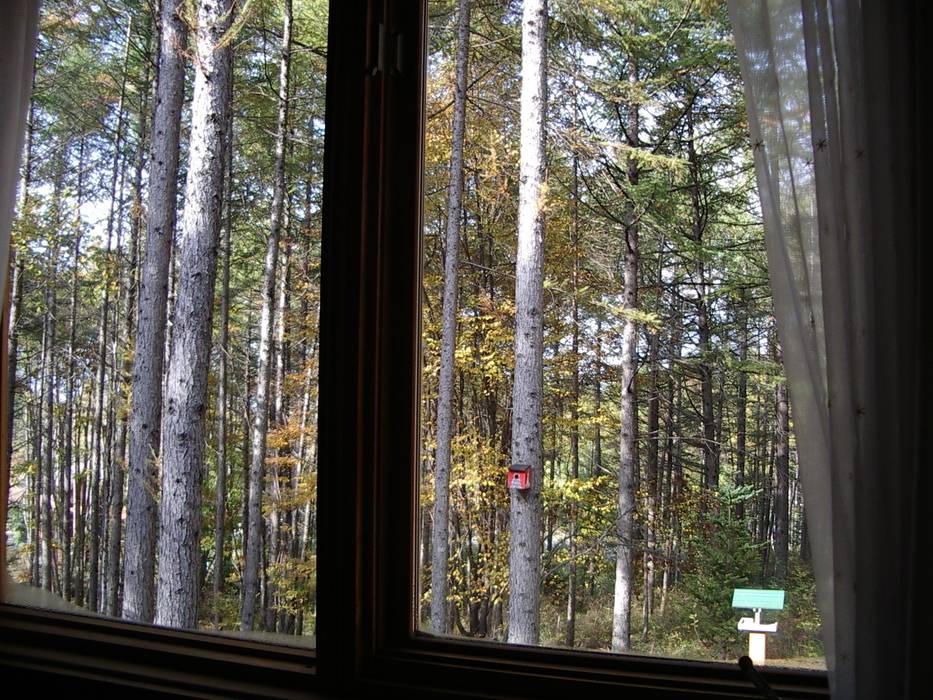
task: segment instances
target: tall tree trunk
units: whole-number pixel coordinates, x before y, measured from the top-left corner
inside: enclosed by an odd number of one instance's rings
[[[631,314],[626,314],[622,335],[621,358],[620,446],[619,459],[616,564],[614,592],[612,638],[611,647],[613,651],[628,651],[631,647],[631,604],[634,594],[633,559],[634,539],[635,483],[638,470],[637,447],[637,322]],[[638,300],[639,232],[633,204],[629,203],[624,230],[623,253],[623,308],[628,311],[636,311]],[[639,108],[630,104],[626,130],[631,148],[637,148],[640,125]],[[631,157],[627,164],[627,178],[631,187],[637,185],[639,175],[636,161]],[[628,82],[634,85],[637,81],[637,67],[633,62],[629,70]]]
[[[540,558],[540,497],[543,479],[542,442],[543,340],[543,242],[545,229],[547,74],[546,62],[547,0],[524,0],[522,21],[521,118],[520,172],[515,301],[515,361],[512,400],[512,463],[529,469],[531,484],[528,490],[511,489],[510,520],[511,527],[509,589],[509,643],[534,644],[539,642]]]
[[[269,388],[277,258],[283,215],[285,195],[285,162],[288,116],[289,73],[290,69],[292,6],[291,0],[285,0],[279,76],[277,124],[273,195],[270,219],[270,231],[267,241],[262,291],[262,304],[259,333],[259,354],[257,368],[256,406],[252,432],[252,450],[250,462],[248,513],[248,533],[243,580],[243,598],[240,617],[241,630],[249,630],[253,628],[260,579],[262,502],[263,470],[266,457],[266,443],[269,408]]]
[[[151,150],[149,158],[148,213],[145,250],[138,291],[137,331],[132,373],[132,404],[129,422],[128,476],[126,507],[123,618],[150,623],[154,615],[154,580],[156,545],[158,470],[161,429],[162,389],[167,311],[167,291],[170,255],[175,232],[180,120],[183,97],[187,29],[181,17],[184,0],[162,0],[159,22],[158,75],[152,122]]]
[[[16,243],[11,240],[10,251],[10,267],[12,274],[10,293],[11,302],[7,328],[8,372],[7,400],[8,404],[6,432],[7,444],[3,446],[6,451],[8,465],[12,465],[14,437],[13,436],[17,379],[18,349],[18,321],[22,307],[25,265],[22,256],[16,256]],[[29,214],[29,209],[34,158],[33,149],[35,124],[34,119],[35,96],[33,91],[30,101],[27,122],[27,128],[23,152],[25,156],[17,206],[17,215],[22,218]],[[33,66],[33,88],[35,81],[35,66]]]
[[[69,334],[65,416],[65,426],[63,466],[66,491],[63,495],[65,511],[63,579],[66,599],[72,599],[74,595],[74,586],[72,578],[72,535],[74,527],[73,496],[71,487],[74,455],[74,425],[77,335],[77,315],[79,288],[79,272],[83,226],[81,211],[84,198],[85,138],[82,137],[79,147],[77,193],[77,200],[75,208],[75,230],[72,253],[72,263],[71,294],[69,308]]]
[[[249,531],[250,469],[251,444],[250,446],[251,424],[250,400],[251,394],[251,369],[250,350],[252,343],[250,331],[252,324],[252,318],[248,316],[244,341],[243,383],[242,430],[241,459],[242,465],[242,507],[240,520],[242,531],[242,556],[244,563],[248,548]],[[242,605],[243,590],[241,586],[240,596]]]
[[[701,383],[701,403],[703,435],[703,457],[704,461],[703,484],[707,489],[719,489],[719,452],[717,444],[713,397],[713,380],[710,314],[708,304],[706,271],[702,248],[705,229],[705,218],[700,195],[700,183],[701,177],[699,159],[695,147],[694,117],[692,106],[687,112],[687,142],[692,218],[691,222],[692,238],[700,249],[697,256],[696,306],[700,361],[698,367]]]
[[[576,481],[579,477],[579,469],[580,417],[579,413],[580,395],[580,316],[579,312],[580,276],[579,185],[579,155],[574,151],[572,161],[572,205],[571,240],[573,252],[572,281],[572,342],[571,349],[573,365],[571,392],[571,480]],[[572,648],[575,644],[575,632],[577,597],[577,513],[576,504],[572,503],[569,517],[568,547],[569,551],[565,644]],[[578,118],[577,96],[575,91],[574,96],[574,118]]]
[[[53,543],[52,534],[52,509],[54,453],[53,441],[55,377],[54,358],[56,303],[54,282],[56,271],[57,251],[51,250],[49,256],[47,279],[51,282],[46,285],[42,360],[44,379],[42,400],[45,404],[42,429],[44,433],[42,458],[39,477],[43,482],[42,494],[41,583],[43,588],[48,591],[52,590]]]
[[[677,423],[678,415],[675,402],[679,400],[679,375],[674,375],[677,370],[676,365],[680,355],[680,319],[676,319],[671,332],[670,349],[670,374],[667,385],[667,406],[665,424],[667,433],[664,456],[666,480],[663,491],[664,501],[662,505],[661,522],[667,526],[668,538],[665,547],[665,553],[661,599],[659,611],[662,617],[665,611],[668,589],[673,582],[674,566],[673,561],[677,554],[678,519],[676,506],[679,501],[682,486],[674,465],[677,449],[676,445],[679,440]]]
[[[603,322],[601,317],[597,317],[596,323],[594,367],[594,416],[595,420],[594,437],[593,462],[591,475],[596,476],[600,474],[603,468],[601,424],[602,394],[602,326]]]
[[[613,651],[628,651],[630,647],[631,602],[634,596],[633,589],[634,514],[635,506],[635,474],[637,470],[636,433],[637,407],[636,382],[636,347],[637,341],[636,322],[630,317],[625,319],[622,336],[621,372],[620,457],[618,499],[616,566],[614,597],[612,647]],[[623,302],[626,309],[635,309],[637,302],[636,288],[637,270],[637,229],[633,226],[626,226],[626,242],[627,248],[623,270],[624,280]]]
[[[713,391],[712,384],[713,380],[711,363],[711,337],[709,317],[705,291],[706,287],[705,272],[700,261],[699,283],[700,295],[698,302],[697,318],[699,342],[699,351],[702,358],[699,367],[701,378],[702,423],[703,429],[704,485],[709,489],[717,489],[719,485],[719,467],[716,456],[716,442]]]
[[[109,576],[111,567],[110,518],[118,499],[122,510],[122,492],[123,474],[119,473],[123,462],[122,450],[126,443],[119,444],[118,418],[123,409],[125,394],[121,395],[121,363],[119,355],[121,327],[118,322],[120,299],[125,297],[126,286],[120,272],[123,253],[124,199],[127,157],[121,154],[120,173],[115,211],[116,231],[116,246],[112,250],[108,245],[109,257],[107,280],[116,293],[116,303],[112,311],[112,324],[108,339],[109,355],[106,365],[110,368],[107,406],[106,437],[104,446],[105,466],[102,472],[103,477],[101,495],[107,498],[105,506],[101,510],[100,531],[102,535],[102,553],[99,601],[99,611],[106,614],[111,585],[114,581]],[[119,494],[114,491],[114,483],[120,486]]]
[[[23,286],[25,265],[22,256],[17,256],[13,262],[10,295],[11,301],[8,325],[8,382],[6,399],[9,407],[7,418],[7,444],[3,446],[7,454],[7,464],[12,464],[13,446],[14,408],[17,383],[16,376],[18,361],[18,322],[23,302]],[[11,248],[11,254],[16,254]]]
[[[436,634],[446,634],[448,630],[448,613],[449,501],[449,484],[451,464],[451,442],[454,432],[452,403],[454,392],[453,378],[457,337],[457,314],[459,249],[463,193],[463,163],[470,28],[470,0],[460,0],[457,7],[459,12],[454,107],[452,122],[452,142],[449,168],[441,349],[437,409],[437,431],[433,515],[431,577],[431,630]]]
[[[660,335],[658,330],[652,330],[649,337],[648,433],[645,482],[644,488],[647,508],[645,527],[646,544],[644,561],[645,575],[645,587],[643,593],[643,615],[642,640],[647,642],[649,631],[650,620],[654,610],[654,593],[657,557],[658,507],[659,485],[658,487],[660,426],[659,402]],[[660,297],[660,286],[662,279],[663,262],[660,262],[656,281]]]
[[[278,289],[275,316],[275,373],[272,419],[275,427],[281,429],[287,427],[288,399],[285,388],[285,377],[289,369],[289,346],[285,331],[290,301],[289,291],[291,246],[288,235],[290,217],[286,206],[281,235],[282,247],[280,254],[282,273],[277,283]],[[287,449],[281,446],[276,452],[276,459],[271,463],[269,523],[269,562],[274,567],[280,567],[287,550],[283,547],[282,516],[282,479],[281,466],[284,462],[282,458],[287,458]],[[278,584],[273,580],[269,597],[274,605],[264,628],[274,632],[286,617],[278,615]]]
[[[232,0],[202,1],[197,12],[195,76],[192,104],[190,152],[185,191],[185,205],[177,249],[179,272],[173,322],[173,340],[168,361],[165,399],[163,464],[159,518],[160,530],[155,623],[168,626],[193,629],[197,623],[200,582],[200,536],[205,420],[217,247],[221,220],[228,118],[231,94],[229,75],[232,59],[231,42],[222,40],[232,20]]]
[[[45,404],[44,421],[44,453],[42,461],[44,471],[43,508],[43,569],[42,573],[43,587],[52,592],[55,563],[53,498],[56,510],[60,509],[61,498],[64,487],[63,480],[59,479],[58,490],[55,485],[54,470],[56,461],[55,438],[61,439],[61,432],[55,430],[55,397],[57,393],[56,341],[57,319],[57,285],[58,259],[61,242],[59,237],[64,223],[63,211],[64,207],[63,194],[67,149],[63,149],[55,157],[52,202],[53,232],[48,241],[45,295],[45,328],[43,334],[43,359],[45,382],[45,392],[43,400]]]
[[[123,326],[123,335],[126,346],[121,358],[115,356],[114,373],[119,369],[117,385],[118,410],[116,438],[109,519],[106,585],[107,596],[105,601],[106,613],[111,616],[119,616],[118,594],[122,569],[120,565],[124,503],[124,485],[127,468],[127,446],[129,415],[129,399],[126,389],[131,380],[132,362],[129,351],[133,343],[137,313],[137,278],[139,242],[143,219],[142,206],[142,176],[145,163],[145,154],[148,126],[148,89],[141,96],[138,118],[139,139],[136,148],[133,178],[132,216],[130,229],[129,256],[123,287],[125,299]],[[149,86],[149,64],[146,60],[142,85]],[[150,53],[152,35],[147,35],[146,56]]]
[[[96,390],[96,401],[94,411],[94,472],[92,478],[88,596],[88,608],[98,612],[102,610],[100,568],[102,527],[104,520],[101,504],[101,484],[103,479],[105,492],[109,476],[108,463],[110,452],[106,443],[110,440],[104,436],[105,387],[107,382],[106,369],[109,364],[107,357],[110,315],[110,297],[112,282],[112,247],[115,221],[122,215],[117,202],[122,199],[121,173],[123,160],[124,108],[126,93],[127,71],[132,34],[132,18],[127,24],[120,95],[117,107],[117,119],[110,182],[110,201],[106,229],[106,270],[103,276],[103,296],[98,327]]]
[[[738,379],[736,407],[736,471],[735,482],[738,487],[744,486],[745,482],[747,435],[747,387],[748,379],[745,365],[747,364],[749,337],[748,320],[749,310],[747,292],[743,287],[741,293],[739,314],[740,314],[739,360],[740,364]],[[740,522],[745,519],[745,500],[741,500],[736,504],[735,515]]]
[[[216,429],[217,437],[214,542],[214,564],[212,597],[213,603],[213,623],[215,628],[220,628],[220,597],[224,579],[225,528],[227,480],[227,393],[229,348],[229,308],[232,211],[233,138],[232,111],[227,126],[229,141],[227,151],[227,174],[225,186],[225,197],[226,217],[223,233],[222,253],[223,257],[220,297],[220,313],[218,347],[219,351],[219,364],[216,415],[217,425]],[[233,74],[231,70],[230,75],[232,81]]]
[[[810,563],[812,556],[812,552],[809,537],[809,528],[808,528],[806,511],[807,509],[804,501],[801,511],[800,559],[804,562]]]
[[[759,542],[764,542],[764,537],[762,524],[762,516],[767,497],[765,479],[765,457],[768,441],[764,434],[764,420],[762,416],[761,397],[755,403],[755,431],[756,441],[755,450],[754,483],[759,493],[752,501],[755,507],[754,517],[751,523],[751,532]]]
[[[775,432],[774,436],[775,448],[774,468],[776,481],[773,502],[773,537],[775,556],[775,576],[779,582],[784,582],[788,569],[788,532],[789,506],[788,493],[789,471],[789,419],[787,383],[783,380],[778,383],[775,392]],[[774,344],[775,358],[783,375],[783,354],[780,342]]]
[[[43,465],[43,422],[42,418],[44,393],[46,340],[45,329],[46,325],[43,320],[43,331],[41,345],[41,355],[37,360],[36,377],[37,375],[35,405],[32,412],[33,456],[33,462],[36,466],[33,482],[34,490],[34,496],[32,504],[32,510],[34,530],[33,535],[33,547],[30,565],[30,584],[35,587],[40,587],[42,583],[41,579],[42,517]]]
[[[299,425],[299,436],[295,452],[296,468],[293,473],[292,492],[298,492],[305,470],[311,470],[314,464],[316,442],[309,433],[309,426],[316,426],[316,395],[312,397],[317,363],[317,352],[318,304],[314,304],[312,311],[310,302],[311,290],[305,286],[302,293],[301,318],[313,332],[310,338],[304,333],[301,343],[301,360],[304,371],[303,397]],[[291,545],[291,557],[298,561],[305,556],[312,516],[311,508],[312,498],[306,496],[303,506],[299,508],[300,501],[295,502],[294,526],[295,530]],[[312,161],[309,161],[309,175],[305,190],[305,221],[306,233],[302,265],[302,276],[307,286],[314,283],[311,260],[313,235],[312,223]],[[301,635],[302,615],[300,610],[296,626],[296,633]],[[428,528],[428,539],[422,541],[423,546],[429,546],[430,533]],[[422,517],[422,523],[426,522],[428,518]]]
[[[78,447],[83,443],[83,449],[76,450],[76,463],[81,463],[81,468],[77,470],[81,475],[75,479],[75,527],[74,571],[75,603],[80,606],[84,605],[86,588],[85,584],[87,531],[86,516],[88,509],[87,499],[88,493],[88,481],[87,477],[90,465],[89,430],[88,421],[84,420],[89,410],[85,410],[84,402],[81,402],[79,397],[77,424],[79,426]]]

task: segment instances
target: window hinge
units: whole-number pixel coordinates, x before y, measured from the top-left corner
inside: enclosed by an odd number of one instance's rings
[[[387,75],[398,76],[402,75],[403,35],[399,33],[389,32],[384,23],[380,23],[378,30],[377,62],[370,74],[374,76],[380,73]]]

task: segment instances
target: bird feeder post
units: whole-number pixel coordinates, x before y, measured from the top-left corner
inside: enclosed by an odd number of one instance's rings
[[[777,632],[777,622],[766,624],[762,623],[761,618],[762,609],[783,610],[785,592],[781,590],[734,589],[732,608],[752,608],[755,617],[741,617],[736,628],[749,633],[749,644],[748,655],[754,664],[763,664],[766,660],[766,639],[768,634],[773,634]]]
[[[755,664],[763,664],[766,659],[766,641],[767,637],[765,632],[749,632],[748,647],[748,655]],[[760,625],[761,609],[757,607],[754,612],[755,615],[754,620],[756,625]]]

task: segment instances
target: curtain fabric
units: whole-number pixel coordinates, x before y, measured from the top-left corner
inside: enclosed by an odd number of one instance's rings
[[[38,15],[38,0],[8,0],[0,10],[0,311],[0,336],[2,364],[0,368],[0,436],[5,445],[8,425],[8,413],[13,408],[7,404],[7,382],[14,380],[7,376],[8,277],[11,228],[21,152],[25,136],[28,105],[30,99]],[[5,527],[8,495],[8,464],[4,464],[7,456],[5,449],[0,452],[0,520]],[[0,562],[6,562],[6,537],[0,539]],[[4,593],[5,565],[0,580],[0,600]]]
[[[31,81],[38,15],[38,0],[7,0],[0,12],[0,124],[4,125],[0,133],[0,290],[6,290],[9,256],[9,244],[20,157],[25,134],[25,125],[31,90]]]
[[[917,330],[919,323],[917,188],[915,168],[915,45],[909,5],[823,0],[729,0],[729,6],[745,88],[778,331],[783,345],[813,559],[831,690],[834,698],[905,698],[920,690],[910,684],[917,674],[911,643],[918,623],[916,556],[920,533],[917,508],[920,369]]]

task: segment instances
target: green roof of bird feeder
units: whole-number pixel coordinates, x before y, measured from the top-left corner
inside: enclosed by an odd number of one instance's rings
[[[785,590],[753,589],[734,589],[732,604],[733,608],[765,609],[772,610],[782,610],[784,606]]]

